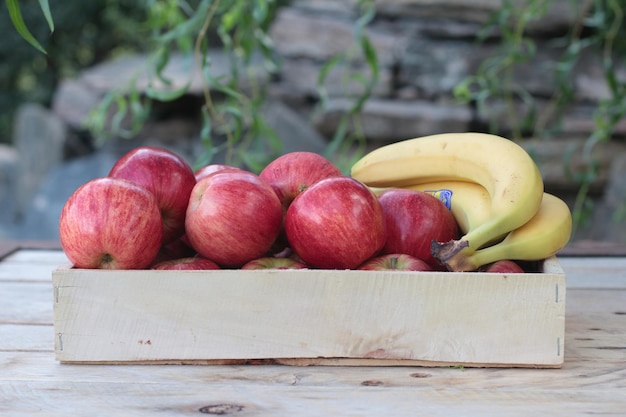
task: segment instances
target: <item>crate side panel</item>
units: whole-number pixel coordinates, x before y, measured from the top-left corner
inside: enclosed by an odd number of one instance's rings
[[[89,271],[67,270],[54,272],[56,355],[60,361],[122,361],[291,358],[349,358],[408,359],[439,362],[550,365],[562,363],[563,345],[565,288],[563,275],[554,274],[496,275],[492,274],[406,273],[339,271],[216,271],[198,273],[173,273],[169,271]]]

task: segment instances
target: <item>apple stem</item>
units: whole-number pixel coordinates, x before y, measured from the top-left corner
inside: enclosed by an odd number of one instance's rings
[[[398,257],[392,257],[390,260],[390,268],[395,269],[397,268]]]
[[[111,263],[114,259],[112,255],[108,253],[106,253],[102,255],[100,264],[103,265],[107,265]]]

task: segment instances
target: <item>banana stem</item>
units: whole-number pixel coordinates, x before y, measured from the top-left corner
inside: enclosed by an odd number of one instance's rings
[[[478,267],[469,262],[471,258],[467,254],[469,246],[469,242],[463,239],[441,243],[434,240],[431,243],[431,253],[436,260],[437,260],[450,271],[467,271],[474,270]]]

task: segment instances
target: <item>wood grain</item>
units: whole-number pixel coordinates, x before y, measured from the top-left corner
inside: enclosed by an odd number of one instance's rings
[[[563,361],[565,294],[565,275],[552,273],[519,274],[425,273],[299,270],[295,271],[196,271],[189,273],[166,271],[110,271],[59,269],[53,275],[57,359],[64,362],[159,361],[163,362],[262,359],[310,359],[312,364],[334,364],[338,358],[364,359],[350,364],[379,365],[421,364],[479,366],[559,366]]]
[[[140,416],[158,414],[179,416],[198,415],[201,407],[240,406],[241,416],[313,416],[330,415],[353,416],[375,415],[413,416],[417,415],[440,416],[460,415],[470,416],[548,415],[555,416],[602,415],[623,415],[626,370],[624,366],[603,364],[593,371],[566,364],[563,369],[489,369],[366,367],[349,368],[337,367],[236,366],[190,367],[147,365],[127,366],[57,365],[46,353],[15,353],[5,368],[9,376],[0,383],[0,397],[6,400],[0,404],[0,415],[29,416],[43,411],[46,416],[59,416],[69,412],[95,412],[99,415]],[[0,362],[7,363],[6,354],[0,352]]]
[[[569,263],[574,258],[565,257],[559,259],[567,277],[567,298],[565,316],[565,360],[561,369],[436,367],[346,367],[261,365],[198,366],[122,365],[79,365],[61,364],[54,358],[51,269],[27,274],[28,279],[10,277],[0,283],[0,416],[29,417],[41,415],[52,417],[80,416],[135,417],[150,415],[187,416],[213,414],[245,416],[408,416],[464,416],[468,417],[541,415],[563,417],[592,415],[623,416],[626,404],[626,281],[623,274],[625,258],[607,259],[606,270],[595,282],[587,278],[588,272],[577,263]],[[16,252],[17,257],[39,265],[47,258],[51,259],[59,253],[41,253],[41,258]],[[590,265],[596,258],[588,258]]]

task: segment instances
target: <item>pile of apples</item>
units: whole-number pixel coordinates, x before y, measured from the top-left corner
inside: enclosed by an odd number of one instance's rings
[[[182,157],[166,149],[155,147],[139,147],[122,156],[113,166],[108,176],[86,182],[69,197],[62,210],[59,226],[61,246],[75,268],[105,269],[337,269],[434,271],[443,269],[429,253],[432,239],[443,242],[460,237],[458,226],[452,214],[440,200],[425,192],[396,189],[386,191],[378,196],[360,182],[343,174],[335,165],[319,154],[308,152],[291,152],[276,158],[258,174],[232,166],[212,164],[195,171]],[[488,272],[524,272],[518,265],[509,260],[488,266]]]

